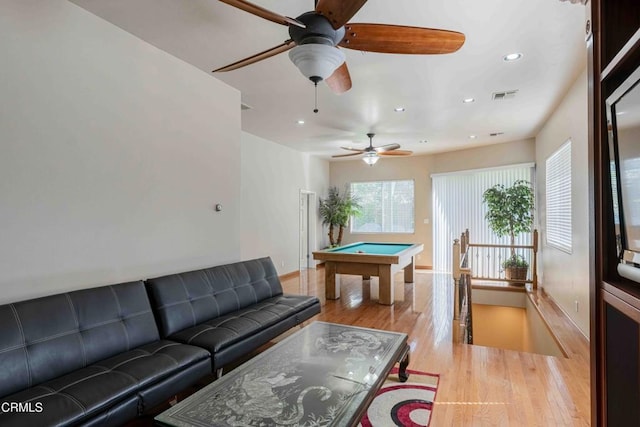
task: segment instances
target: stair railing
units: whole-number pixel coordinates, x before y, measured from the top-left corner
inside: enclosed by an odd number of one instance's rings
[[[468,232],[466,237],[463,233],[460,240],[455,238],[453,246],[453,260],[454,298],[454,310],[453,335],[454,341],[469,344],[473,343],[471,274],[471,270],[468,265]]]
[[[526,283],[531,284],[532,289],[536,290],[538,285],[537,268],[538,236],[538,231],[533,229],[532,241],[532,245],[509,245],[495,244],[469,243],[469,229],[460,236],[466,247],[467,258],[471,272],[471,279],[481,281],[503,281],[517,283]],[[504,261],[510,258],[513,254],[526,261],[530,265],[525,275],[517,278],[507,277],[506,271],[502,265]]]

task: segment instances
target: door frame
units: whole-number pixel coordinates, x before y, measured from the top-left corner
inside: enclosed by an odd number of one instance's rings
[[[316,262],[313,260],[312,253],[316,248],[317,209],[316,205],[317,201],[316,193],[310,190],[300,189],[299,194],[299,211],[302,207],[303,199],[307,209],[307,214],[305,218],[299,214],[299,225],[298,229],[299,239],[298,238],[299,246],[299,269],[316,269]],[[303,238],[302,234],[305,229],[307,234],[307,243],[306,247],[302,247]],[[306,259],[306,264],[301,260]],[[302,224],[303,220],[307,224]]]

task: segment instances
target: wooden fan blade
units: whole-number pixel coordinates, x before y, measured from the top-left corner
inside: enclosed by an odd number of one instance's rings
[[[336,69],[331,76],[328,77],[325,81],[327,85],[333,92],[337,94],[341,94],[351,89],[352,85],[350,74],[347,67],[346,62],[344,62],[341,66]]]
[[[413,154],[413,152],[408,150],[390,150],[392,151],[388,151],[378,152],[378,155],[383,156],[407,156]]]
[[[396,150],[400,148],[400,145],[395,143],[393,144],[388,144],[383,146],[375,147],[375,151],[379,153],[384,152],[390,151],[392,150]]]
[[[338,29],[347,23],[368,0],[319,0],[316,6],[315,11],[328,19],[331,23],[334,29]]]
[[[348,23],[345,27],[346,33],[344,38],[339,45],[345,48],[371,52],[405,54],[443,54],[455,52],[464,44],[465,38],[464,34],[453,31],[416,27],[379,24],[356,24]]]
[[[302,28],[306,28],[306,25],[295,19],[281,15],[249,2],[245,0],[220,0],[220,1],[229,5],[267,20],[286,26],[293,25]]]
[[[363,151],[361,152],[353,153],[337,155],[334,155],[331,157],[335,158],[346,157],[359,155],[364,153]]]
[[[356,151],[360,153],[364,153],[366,151],[363,149],[361,149],[349,147],[341,147],[342,149],[352,151]]]
[[[234,70],[254,63],[291,49],[297,44],[291,39],[286,41],[282,44],[273,48],[264,51],[252,56],[233,63],[229,65],[213,70],[213,72],[222,72]]]

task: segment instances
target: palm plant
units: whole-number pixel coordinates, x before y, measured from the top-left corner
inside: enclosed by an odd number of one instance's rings
[[[324,225],[328,225],[329,229],[328,234],[331,246],[339,246],[342,241],[344,229],[346,227],[351,216],[359,214],[361,208],[357,199],[350,192],[347,187],[343,193],[335,186],[331,186],[328,191],[328,197],[324,199],[320,198],[319,203],[319,212]],[[339,228],[337,239],[334,239],[334,230],[336,226]]]

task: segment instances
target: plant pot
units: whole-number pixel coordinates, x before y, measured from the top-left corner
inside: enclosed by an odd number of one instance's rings
[[[524,286],[527,278],[528,267],[505,267],[505,278],[512,284],[517,285]]]

